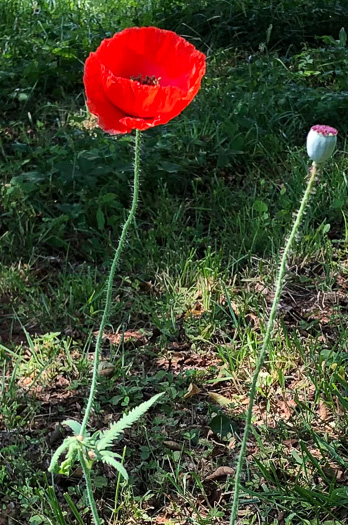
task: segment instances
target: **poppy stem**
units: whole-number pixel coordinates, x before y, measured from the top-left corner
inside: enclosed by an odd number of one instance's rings
[[[85,435],[87,425],[94,400],[97,385],[98,367],[101,345],[105,326],[108,319],[110,306],[111,302],[113,282],[115,273],[119,260],[122,251],[125,243],[127,233],[136,213],[139,191],[140,159],[141,133],[139,130],[136,130],[135,142],[134,165],[133,195],[131,208],[127,219],[124,224],[111,267],[106,288],[106,297],[104,310],[98,333],[95,350],[93,373],[88,402],[80,431],[81,435]]]
[[[281,259],[278,275],[276,279],[276,289],[263,343],[256,365],[250,390],[248,407],[244,432],[235,475],[234,496],[230,521],[230,525],[235,525],[239,506],[239,499],[241,474],[245,456],[247,444],[251,423],[253,407],[256,394],[258,378],[265,359],[271,338],[274,324],[284,283],[288,259],[290,251],[295,240],[310,196],[313,189],[317,171],[317,165],[314,161],[309,172],[309,179],[293,224],[292,229],[286,243]]]
[[[79,451],[78,455],[81,465],[85,479],[88,499],[92,514],[95,525],[102,525],[99,517],[95,500],[93,494],[93,490],[90,472],[92,471],[86,462],[83,452]]]

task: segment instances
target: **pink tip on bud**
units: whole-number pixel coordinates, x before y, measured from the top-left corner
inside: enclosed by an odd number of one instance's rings
[[[337,137],[338,131],[334,128],[329,126],[323,125],[316,125],[311,127],[310,131],[307,137],[307,152],[309,157],[315,162],[319,164],[327,160],[332,154],[335,148],[337,141]]]
[[[337,129],[334,128],[329,126],[323,125],[318,124],[311,127],[311,130],[315,131],[325,136],[336,136],[338,133]]]

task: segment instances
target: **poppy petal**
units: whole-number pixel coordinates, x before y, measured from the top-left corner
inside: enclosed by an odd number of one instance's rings
[[[149,118],[155,117],[162,113],[169,113],[176,104],[177,100],[186,98],[188,95],[176,86],[161,87],[160,85],[145,85],[137,81],[115,76],[103,66],[101,66],[103,72],[102,77],[102,81],[105,94],[110,101],[122,111],[129,115],[136,117]]]
[[[87,59],[84,79],[87,96],[87,103],[92,113],[98,116],[100,126],[106,131],[114,133],[125,133],[133,129],[143,129],[168,122],[172,118],[178,115],[192,100],[198,91],[205,71],[205,56],[186,40],[173,32],[151,27],[127,29],[102,42],[98,49]],[[147,81],[153,77],[153,85]]]
[[[99,126],[106,132],[110,134],[125,133],[131,131],[126,125],[119,122],[126,115],[111,103],[110,103],[104,93],[102,82],[100,63],[95,53],[91,53],[85,64],[84,81],[87,98],[87,104],[91,113],[97,116]]]
[[[158,77],[162,77],[162,85],[175,85],[184,89],[189,86],[195,64],[205,65],[205,56],[183,38],[171,31],[163,30],[153,27],[146,27],[140,28],[134,27],[115,34],[111,39],[105,39],[97,50],[101,63],[116,76],[127,78],[140,74]]]

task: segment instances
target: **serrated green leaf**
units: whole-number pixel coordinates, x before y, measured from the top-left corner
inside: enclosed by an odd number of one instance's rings
[[[104,450],[100,452],[100,456],[103,457],[105,456],[110,457],[122,459],[122,456],[120,454],[113,452],[109,450]]]
[[[66,438],[53,455],[51,459],[50,465],[48,469],[49,472],[54,472],[58,464],[59,459],[61,454],[75,441],[75,437],[69,437],[67,438]]]
[[[126,470],[122,464],[118,461],[111,457],[107,456],[103,456],[103,462],[109,465],[114,467],[124,478],[124,479],[128,481],[128,474]]]
[[[74,432],[74,435],[78,435],[81,433],[81,429],[82,425],[78,422],[74,420],[66,420],[61,424],[66,425]]]
[[[113,441],[127,428],[131,427],[138,419],[146,413],[149,408],[165,393],[161,393],[154,396],[149,400],[143,403],[129,412],[129,413],[123,416],[120,421],[111,425],[109,429],[103,432],[100,439],[97,444],[97,450],[101,451],[108,447],[112,445]]]
[[[67,452],[66,457],[66,458],[61,464],[59,469],[59,473],[68,476],[72,467],[75,462],[78,451],[79,445],[75,442],[70,445]]]

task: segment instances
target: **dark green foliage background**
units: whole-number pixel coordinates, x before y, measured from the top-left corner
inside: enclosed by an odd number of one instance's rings
[[[91,135],[80,125],[86,117],[82,82],[83,64],[88,53],[97,47],[102,39],[127,26],[152,24],[178,31],[208,55],[208,68],[202,89],[191,107],[171,123],[144,134],[142,185],[142,203],[138,218],[144,245],[150,230],[149,220],[158,221],[158,208],[184,206],[170,235],[160,233],[163,223],[157,225],[156,243],[175,245],[185,229],[184,243],[199,248],[211,242],[210,237],[229,254],[236,254],[242,236],[244,249],[267,254],[268,239],[248,240],[247,217],[255,213],[254,202],[261,199],[269,209],[268,224],[281,239],[293,211],[292,197],[280,196],[276,186],[279,180],[288,181],[296,202],[298,185],[288,154],[290,148],[302,147],[309,127],[315,122],[325,122],[339,128],[341,140],[347,129],[345,115],[348,107],[347,46],[342,24],[348,17],[348,5],[344,2],[316,2],[284,1],[276,3],[261,1],[184,2],[163,0],[158,2],[104,1],[95,5],[89,2],[45,1],[34,4],[13,0],[3,0],[0,7],[1,147],[3,158],[0,168],[1,182],[1,243],[5,257],[15,258],[70,249],[70,257],[94,260],[105,256],[105,245],[117,236],[129,198],[128,183],[132,175],[132,136],[108,137],[98,130]],[[329,191],[320,197],[325,205],[315,210],[317,225],[329,214],[328,221],[341,225],[344,196]],[[220,211],[228,209],[236,219],[233,226]]]

